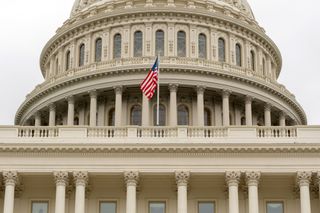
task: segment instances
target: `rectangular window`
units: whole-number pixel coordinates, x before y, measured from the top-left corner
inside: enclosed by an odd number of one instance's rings
[[[100,202],[100,213],[116,213],[117,203],[115,202]]]
[[[165,213],[166,209],[166,203],[164,202],[150,202],[149,205],[149,213]]]
[[[198,213],[215,213],[215,203],[213,202],[199,202],[198,205]]]
[[[267,213],[284,213],[284,203],[282,202],[267,202]]]
[[[32,213],[48,213],[48,205],[49,205],[47,201],[33,201],[32,204]]]

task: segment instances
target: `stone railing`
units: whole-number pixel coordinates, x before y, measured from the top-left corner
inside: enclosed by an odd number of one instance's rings
[[[0,141],[6,142],[11,139],[40,139],[42,140],[60,138],[66,140],[79,140],[84,139],[84,142],[88,140],[96,140],[98,141],[108,139],[113,142],[124,141],[140,142],[138,141],[152,142],[152,140],[142,140],[145,139],[173,139],[164,141],[169,142],[174,142],[181,139],[185,142],[212,142],[249,143],[265,141],[268,142],[279,142],[279,140],[286,143],[289,142],[295,143],[302,141],[320,143],[320,126],[305,126],[283,127],[246,127],[242,126],[218,127],[193,127],[189,126],[167,127],[140,127],[136,126],[120,127],[97,127],[79,126],[67,127],[63,126],[51,127],[38,127],[16,126],[0,126]]]

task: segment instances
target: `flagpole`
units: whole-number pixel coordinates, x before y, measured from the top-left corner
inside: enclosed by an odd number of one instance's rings
[[[160,56],[159,52],[157,57],[158,63],[157,61],[158,65],[158,75],[157,90],[157,126],[161,125],[160,124],[159,122],[160,118],[159,119],[160,115],[159,112],[160,114]]]

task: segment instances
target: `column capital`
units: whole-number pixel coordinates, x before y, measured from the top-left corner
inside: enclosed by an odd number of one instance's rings
[[[54,172],[53,173],[53,174],[56,185],[60,185],[64,186],[68,185],[68,178],[69,180],[68,172],[62,171],[56,171]]]
[[[86,186],[88,183],[88,178],[89,180],[88,173],[89,172],[83,171],[77,171],[73,172],[74,181],[76,185],[77,187],[77,185],[81,185]]]
[[[17,183],[18,185],[19,179],[19,177],[17,171],[3,171],[3,179],[6,186],[9,185],[13,185],[14,187]]]
[[[120,86],[116,86],[114,87],[115,93],[116,94],[122,94],[123,92],[123,86],[119,85]]]
[[[34,113],[34,117],[40,117],[41,116],[41,112],[39,110]]]
[[[187,185],[190,178],[190,172],[188,171],[175,171],[175,175],[176,183],[178,186],[183,185]]]
[[[280,111],[279,115],[280,117],[284,117],[285,118],[286,117],[286,113],[284,111]]]
[[[54,103],[50,103],[48,106],[49,110],[51,111],[56,110],[56,104]]]
[[[265,103],[264,108],[266,110],[271,110],[272,109],[272,105],[269,103]]]
[[[261,172],[257,171],[246,171],[245,173],[246,179],[246,181],[248,185],[249,186],[257,185],[256,186],[260,183],[259,182],[261,176]]]
[[[205,91],[206,87],[201,85],[198,85],[196,88],[197,93],[199,94],[203,94]]]
[[[90,93],[89,94],[90,98],[97,98],[98,93],[97,92],[96,90],[92,90],[88,92]]]
[[[125,171],[124,174],[125,183],[128,185],[126,186],[130,185],[137,186],[139,181],[139,172],[137,171]]]
[[[229,187],[230,186],[238,186],[239,182],[240,182],[241,172],[239,171],[227,171],[225,175],[226,181]]]
[[[252,103],[252,102],[254,98],[252,96],[248,95],[246,95],[245,98],[246,103]]]
[[[309,186],[309,185],[311,181],[312,176],[312,172],[310,171],[300,171],[298,172],[297,173],[297,182],[300,187],[303,186]]]
[[[65,100],[67,100],[69,104],[74,104],[75,98],[74,100],[74,96],[69,96],[65,98],[67,99]]]
[[[169,84],[169,91],[172,92],[177,92],[179,85],[177,84]]]
[[[230,96],[232,92],[229,90],[222,90],[222,96],[226,98],[230,98],[228,97]]]

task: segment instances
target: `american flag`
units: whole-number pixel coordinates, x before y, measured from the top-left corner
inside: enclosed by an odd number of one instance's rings
[[[159,69],[158,62],[158,58],[157,58],[153,66],[148,73],[147,77],[144,79],[140,86],[141,91],[142,91],[150,101],[154,95],[155,91],[157,87],[158,81],[158,73]]]

